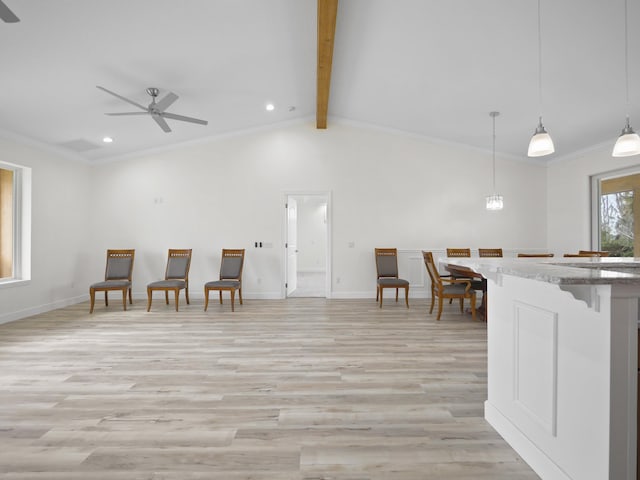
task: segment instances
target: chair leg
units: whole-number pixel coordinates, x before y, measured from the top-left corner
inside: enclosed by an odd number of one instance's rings
[[[187,285],[185,289],[186,303],[189,304],[190,304],[189,295],[188,287]]]
[[[238,291],[239,297],[239,302],[242,306],[243,304],[242,294],[242,290],[240,287]]]
[[[127,288],[126,288],[122,290],[122,296],[123,308],[126,312],[127,296]]]
[[[376,302],[380,301],[379,300],[380,287],[378,284],[376,287]]]
[[[179,290],[177,287],[175,290],[175,306],[176,312],[178,312],[179,302]]]
[[[234,305],[235,289],[231,289],[230,291],[231,301],[231,307],[233,313],[234,311]]]
[[[165,302],[167,306],[169,303],[169,299],[168,290],[165,290]]]
[[[105,290],[105,306],[108,306],[108,291]]]
[[[476,318],[476,295],[474,291],[471,297],[471,306],[472,318],[475,322]]]
[[[151,307],[152,299],[152,292],[151,288],[147,288],[147,308],[147,312],[149,312]]]
[[[90,313],[92,313],[94,309],[95,299],[95,290],[92,288],[90,288]]]
[[[128,289],[129,299],[129,303],[132,304],[132,287],[129,287]]]
[[[209,288],[208,290],[205,286],[204,292],[205,300],[204,311],[207,311],[209,300]]]
[[[395,291],[396,295],[395,299],[396,303],[398,302],[399,290],[399,288],[396,288]]]
[[[222,290],[219,290],[219,303],[222,304],[223,302],[222,294]]]
[[[460,308],[460,312],[463,313],[464,309],[464,299],[461,297],[459,300]]]
[[[436,292],[432,291],[431,300],[431,304],[429,312],[429,314],[432,314],[434,308],[435,302],[435,293]]]
[[[380,292],[379,299],[379,307],[382,308],[383,300],[383,294],[384,290],[382,286],[380,286],[379,289],[379,294]]]
[[[409,288],[407,285],[405,288],[405,299],[406,307],[409,308],[408,297],[409,292]]]
[[[443,307],[443,301],[442,297],[439,297],[438,305],[437,320],[438,321],[440,320]]]

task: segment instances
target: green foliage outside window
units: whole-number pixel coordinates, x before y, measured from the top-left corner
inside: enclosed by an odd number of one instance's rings
[[[633,205],[633,191],[626,191],[602,195],[600,204],[601,208],[601,249],[610,252],[610,256],[621,257],[634,257],[634,228]]]

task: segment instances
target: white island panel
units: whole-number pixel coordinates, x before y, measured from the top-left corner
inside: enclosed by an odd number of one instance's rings
[[[635,479],[635,387],[636,373],[632,366],[635,350],[629,338],[636,342],[638,288],[624,285],[594,285],[572,286],[569,293],[557,285],[508,275],[499,275],[489,283],[488,362],[488,399],[485,405],[485,417],[543,479]],[[573,297],[579,289],[586,301]]]

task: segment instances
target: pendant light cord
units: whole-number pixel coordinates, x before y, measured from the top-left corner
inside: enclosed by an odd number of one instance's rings
[[[539,98],[539,108],[540,116],[542,113],[542,105],[543,101],[542,96],[542,51],[541,28],[541,0],[538,0],[538,37],[538,76]]]
[[[495,165],[495,146],[496,142],[495,125],[495,119],[498,114],[498,112],[491,112],[490,114],[492,117],[493,121],[493,125],[492,148],[492,168],[493,170],[492,175],[493,191],[494,195],[496,193],[496,189],[495,184],[496,184],[495,179],[496,173],[495,175],[496,170]]]
[[[625,20],[625,27],[624,31],[625,37],[625,49],[624,53],[625,57],[625,99],[626,103],[625,105],[627,121],[630,115],[629,100],[629,80],[628,57],[628,0],[625,0],[624,6],[625,6],[624,14]]]

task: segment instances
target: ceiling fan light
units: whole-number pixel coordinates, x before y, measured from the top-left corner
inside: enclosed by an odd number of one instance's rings
[[[625,157],[640,154],[640,136],[633,130],[629,124],[629,120],[627,117],[627,122],[616,142],[612,154],[613,157]]]
[[[503,196],[498,194],[493,194],[486,197],[486,209],[492,211],[503,210]]]
[[[548,155],[555,152],[555,150],[553,142],[550,136],[545,129],[540,118],[539,123],[530,141],[528,149],[528,157],[536,157]]]

